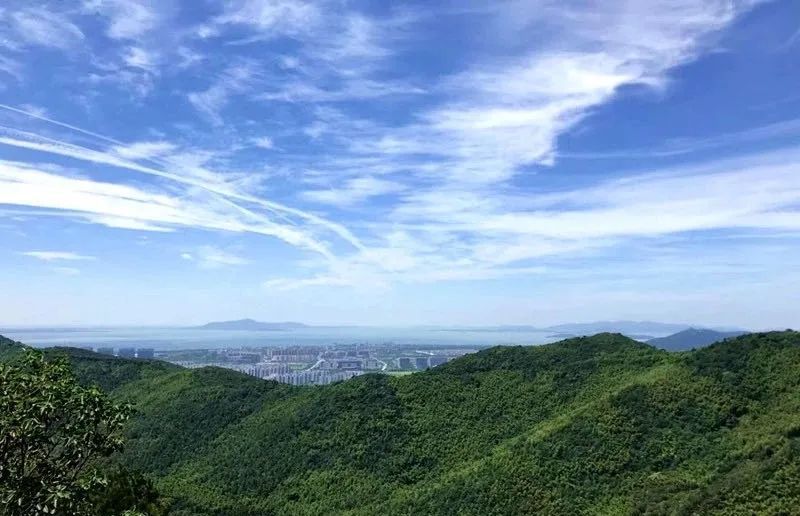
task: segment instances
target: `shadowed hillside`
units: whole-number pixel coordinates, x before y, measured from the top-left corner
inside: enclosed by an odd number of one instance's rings
[[[0,335],[0,360],[7,360],[11,359],[16,356],[24,350],[25,346],[18,342],[12,340]]]

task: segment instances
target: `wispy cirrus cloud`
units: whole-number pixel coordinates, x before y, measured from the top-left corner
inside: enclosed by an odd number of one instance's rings
[[[158,193],[124,185],[66,176],[34,168],[26,164],[0,161],[0,204],[25,206],[54,210],[53,214],[81,219],[110,227],[156,231],[171,231],[179,227],[235,232],[246,232],[276,237],[290,244],[320,253],[325,256],[332,256],[328,246],[315,238],[311,232],[241,206],[219,195],[200,189],[187,190],[179,197],[165,193]]]
[[[28,6],[21,9],[0,8],[0,71],[20,82],[24,76],[25,60],[22,55],[31,48],[39,47],[56,49],[64,51],[74,49],[82,45],[85,40],[85,34],[66,15],[37,6]]]
[[[716,35],[756,3],[745,2],[666,0],[647,4],[615,3],[604,9],[586,10],[576,2],[496,4],[475,15],[491,17],[517,45],[531,37],[525,30],[534,25],[540,27],[533,50],[499,60],[487,60],[437,80],[431,90],[442,97],[430,107],[417,111],[407,124],[386,125],[337,119],[317,127],[313,136],[341,146],[341,152],[327,162],[316,160],[308,177],[310,184],[324,184],[327,177],[337,188],[304,190],[303,199],[324,205],[369,207],[374,199],[388,193],[395,194],[382,207],[390,206],[389,215],[377,226],[388,232],[398,227],[405,236],[401,246],[373,240],[373,246],[342,262],[324,265],[329,271],[297,282],[274,279],[272,286],[356,284],[389,277],[403,280],[457,277],[454,268],[476,278],[528,272],[530,259],[567,254],[575,254],[637,238],[721,228],[759,226],[782,228],[792,213],[775,212],[769,202],[785,199],[790,207],[797,194],[790,188],[783,197],[780,184],[793,184],[790,168],[754,168],[731,175],[669,172],[670,180],[644,174],[636,187],[629,184],[597,186],[609,201],[605,206],[588,207],[569,204],[592,196],[592,189],[580,189],[548,206],[515,193],[514,181],[528,166],[551,167],[558,157],[558,138],[572,130],[598,107],[614,99],[623,86],[662,92],[669,84],[669,71],[696,58],[713,46]],[[747,189],[746,184],[761,173],[775,180],[764,184],[763,204],[736,205],[735,199]],[[387,256],[403,257],[404,267],[386,267]],[[700,143],[707,146],[726,144],[722,137]],[[762,137],[754,131],[731,138]],[[674,197],[657,197],[661,191],[675,191]],[[499,46],[511,45],[512,41],[498,41]],[[700,190],[708,196],[691,197]]]
[[[748,8],[745,3],[735,5],[725,1],[691,2],[683,0],[667,0],[645,4],[615,3],[603,10],[587,10],[570,1],[554,6],[516,4],[511,10],[521,27],[537,22],[553,30],[533,50],[518,57],[482,63],[443,79],[436,88],[449,100],[418,114],[416,123],[375,133],[373,141],[358,141],[354,150],[361,153],[386,154],[394,158],[419,155],[433,156],[445,165],[447,180],[482,185],[506,181],[522,166],[532,164],[553,165],[557,139],[590,114],[592,109],[611,100],[623,85],[662,89],[668,81],[667,73],[674,67],[693,59],[705,50],[716,32],[725,27]],[[509,10],[499,5],[490,11],[498,18],[497,23],[507,22]]]
[[[271,137],[265,136],[257,137],[250,140],[250,143],[256,147],[269,150],[274,148],[274,142]]]
[[[201,246],[192,252],[184,252],[180,254],[181,258],[188,261],[197,263],[200,268],[207,269],[215,269],[224,267],[248,265],[251,261],[233,252],[213,246]]]
[[[403,191],[406,187],[398,182],[367,176],[351,178],[341,187],[324,189],[307,190],[301,194],[304,198],[315,202],[343,207],[351,206],[360,204],[367,199],[374,197],[397,193]]]
[[[144,4],[100,0],[85,2],[82,16],[99,15],[111,47],[92,63],[98,89],[111,79],[139,84],[141,95],[160,95],[157,108],[134,118],[141,123],[126,143],[23,109],[40,125],[33,129],[17,122],[0,129],[0,145],[34,159],[0,162],[0,202],[110,227],[169,232],[194,229],[269,236],[321,256],[302,265],[296,277],[269,279],[270,288],[498,279],[551,272],[553,257],[587,256],[637,240],[713,230],[794,231],[797,199],[796,152],[762,153],[753,160],[714,161],[703,167],[630,172],[625,180],[597,179],[620,174],[612,167],[582,184],[549,191],[534,174],[548,175],[563,156],[558,141],[580,128],[593,113],[629,92],[646,92],[653,100],[669,91],[672,71],[715,48],[716,38],[757,2],[658,0],[650,2],[611,2],[589,9],[580,2],[501,2],[463,9],[431,8],[429,13],[388,8],[380,15],[336,2],[241,0],[206,6],[210,11],[180,27],[185,3]],[[676,140],[654,149],[633,149],[645,158],[660,153],[671,156],[794,133],[797,123],[791,122],[693,140]],[[474,30],[463,53],[448,39],[441,61],[431,54],[437,35],[431,25],[464,22]],[[196,263],[242,264],[231,250],[193,248],[185,253]],[[219,150],[205,149],[191,138],[216,142]],[[168,119],[159,111],[176,103]]]
[[[156,67],[156,59],[152,53],[140,47],[129,47],[125,52],[123,59],[126,66],[141,69],[146,71],[153,72]]]
[[[229,66],[221,72],[205,90],[192,92],[187,95],[188,102],[206,116],[214,124],[219,126],[223,124],[223,119],[221,112],[233,96],[249,92],[259,73],[258,66],[250,61],[243,61],[239,63]]]
[[[136,39],[146,34],[158,25],[162,17],[155,7],[156,3],[144,2],[131,2],[124,0],[84,0],[83,9],[85,13],[99,15],[107,20],[106,34],[113,39]],[[164,1],[163,5],[168,4]]]
[[[19,106],[21,110],[30,113],[34,116],[42,118],[47,116],[48,114],[47,110],[41,106],[30,104],[23,104]]]
[[[63,260],[70,261],[76,261],[95,260],[95,257],[81,254],[69,251],[29,251],[21,253],[24,255],[46,261],[59,261]]]
[[[0,19],[6,27],[8,40],[4,41],[4,46],[13,50],[21,50],[26,46],[37,46],[57,48],[63,50],[68,49],[84,41],[85,37],[82,31],[66,15],[40,7],[29,7],[25,9],[0,11]]]
[[[114,140],[111,152],[95,150],[27,132],[5,128],[5,132],[17,137],[0,137],[0,144],[66,157],[81,161],[106,165],[168,180],[191,189],[187,198],[206,197],[212,205],[231,211],[239,217],[262,223],[261,231],[268,231],[294,245],[303,246],[326,255],[330,254],[327,245],[310,236],[307,231],[300,230],[293,224],[283,224],[272,219],[269,215],[276,215],[280,221],[298,219],[309,227],[325,228],[354,246],[360,247],[361,243],[351,232],[341,225],[308,212],[287,206],[239,191],[223,175],[199,166],[180,167],[180,162],[173,163],[171,159],[162,156],[154,166],[148,166],[120,157],[120,153],[141,151],[141,147],[126,145]],[[6,176],[8,181],[18,183],[18,188],[24,188],[28,179],[35,179],[47,183],[61,179],[65,181],[63,187],[67,189],[84,183],[75,183],[73,179],[53,174],[26,174],[25,170],[38,171],[23,164],[7,163]],[[112,183],[97,183],[98,188],[102,191],[107,187],[130,188]],[[8,204],[22,204],[40,206],[36,204],[13,202],[15,195],[7,194]],[[134,193],[132,199],[137,200],[147,193]],[[109,140],[86,131],[86,134],[105,141]],[[164,199],[164,196],[154,196],[151,200]],[[267,215],[253,210],[267,210]],[[165,229],[156,225],[146,227]],[[127,218],[134,221],[138,217]],[[119,220],[115,217],[111,221]]]
[[[246,35],[232,43],[245,47],[281,38],[290,39],[296,48],[274,57],[264,71],[264,78],[252,92],[252,98],[268,102],[310,103],[341,102],[357,99],[372,99],[402,95],[416,95],[424,93],[424,88],[408,81],[387,77],[385,72],[391,68],[388,61],[395,53],[392,44],[406,36],[403,29],[415,21],[415,17],[402,14],[379,19],[351,10],[339,8],[336,3],[324,0],[313,2],[293,0],[278,1],[254,0],[243,0],[226,4],[220,14],[202,28],[205,37],[218,37],[234,30],[244,31]]]
[[[0,71],[6,75],[18,81],[22,80],[22,65],[19,61],[4,55],[0,54]]]
[[[127,145],[116,145],[110,150],[122,158],[132,160],[156,158],[170,155],[177,151],[176,145],[170,142],[164,141],[147,141],[143,142],[137,142]]]
[[[245,26],[250,28],[264,38],[275,38],[285,36],[296,36],[309,33],[318,28],[322,22],[324,15],[323,9],[315,2],[291,0],[266,1],[262,0],[235,0],[224,5],[223,11],[213,19],[206,29],[214,33],[222,27],[229,25]]]
[[[381,286],[393,281],[414,283],[460,279],[484,279],[533,274],[551,269],[546,264],[557,258],[586,256],[640,239],[654,239],[690,233],[726,230],[756,230],[780,236],[787,231],[800,232],[800,178],[796,173],[800,160],[800,150],[796,148],[695,165],[643,172],[589,186],[531,197],[498,194],[489,199],[482,199],[460,192],[421,192],[409,194],[388,220],[376,225],[375,230],[387,235],[383,241],[355,255],[329,263],[318,263],[322,271],[298,278],[272,278],[267,286],[286,289],[321,285],[362,286],[372,283]]]
[[[691,139],[683,138],[669,140],[658,146],[648,148],[612,150],[600,152],[557,152],[559,158],[583,159],[630,159],[672,157],[695,153],[699,151],[726,148],[734,148],[745,144],[787,140],[800,136],[800,119],[794,118],[734,132],[720,134],[712,137]]]

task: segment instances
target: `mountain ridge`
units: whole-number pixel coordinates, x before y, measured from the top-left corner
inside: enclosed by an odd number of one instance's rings
[[[655,338],[647,340],[647,344],[670,351],[684,351],[711,345],[716,342],[731,338],[740,336],[749,333],[745,331],[718,331],[702,328],[690,328],[665,337]]]
[[[128,431],[128,445],[117,460],[154,477],[160,490],[173,501],[174,514],[353,514],[547,514],[790,513],[800,500],[793,480],[800,475],[800,333],[788,331],[744,335],[688,353],[670,353],[617,334],[606,333],[542,346],[496,346],[452,361],[437,368],[402,377],[371,374],[323,387],[292,387],[215,368],[185,369],[57,350],[69,356],[80,377],[90,381],[121,368],[108,389],[116,399],[133,402],[138,412]]]

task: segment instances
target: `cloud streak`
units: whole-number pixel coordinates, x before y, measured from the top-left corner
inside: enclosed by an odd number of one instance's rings
[[[305,278],[272,279],[267,286],[288,289],[307,286],[334,285],[362,286],[371,283],[381,287],[394,280],[407,283],[507,277],[545,271],[552,260],[594,255],[631,241],[721,230],[756,230],[780,236],[784,231],[800,232],[800,177],[796,172],[800,164],[800,147],[689,166],[643,172],[589,186],[531,197],[495,196],[490,201],[461,197],[454,192],[442,193],[420,192],[408,195],[386,223],[379,224],[375,229],[387,234],[384,242],[347,259],[319,265],[325,271]]]
[[[795,149],[693,166],[628,172],[601,169],[581,186],[541,188],[562,157],[587,158],[666,157],[795,135],[799,127],[795,120],[693,141],[675,140],[657,148],[605,153],[560,153],[559,139],[578,130],[599,109],[633,90],[655,96],[667,93],[673,71],[715,48],[716,38],[757,2],[718,0],[656,0],[649,2],[609,2],[589,10],[579,1],[498,2],[468,9],[419,12],[388,7],[381,17],[338,2],[239,0],[216,4],[185,26],[168,26],[185,20],[181,3],[139,4],[116,0],[84,1],[80,16],[66,13],[60,25],[52,13],[28,10],[2,11],[13,27],[32,27],[16,46],[0,54],[0,71],[19,78],[18,59],[31,46],[62,53],[83,44],[92,58],[89,68],[92,88],[102,89],[106,81],[142,77],[142,92],[159,98],[135,113],[138,128],[119,127],[127,142],[8,103],[0,106],[11,121],[0,127],[0,145],[15,157],[0,161],[0,203],[114,228],[175,234],[188,229],[267,236],[311,253],[294,277],[270,277],[264,286],[276,289],[498,279],[549,274],[556,258],[593,256],[639,240],[715,230],[796,231],[800,188],[795,171],[800,161]],[[465,52],[430,56],[438,35],[424,30],[440,15],[447,23],[467,20],[476,32]],[[203,267],[246,265],[250,260],[217,246],[191,246],[183,258]],[[81,23],[89,15],[102,22],[104,50],[87,41]],[[106,117],[120,105],[109,94],[96,104]]]
[[[216,269],[226,267],[247,265],[252,262],[247,259],[227,250],[222,249],[214,246],[201,246],[191,253],[187,252],[181,253],[181,258],[185,260],[197,263],[200,268],[205,269]]]
[[[273,214],[284,220],[293,218],[299,219],[307,225],[317,226],[329,230],[354,246],[362,247],[357,238],[344,227],[307,212],[239,192],[217,173],[198,167],[181,171],[189,175],[183,175],[160,168],[141,165],[137,162],[119,157],[124,154],[141,156],[143,152],[151,153],[148,158],[168,167],[176,166],[168,160],[152,154],[166,152],[164,144],[155,147],[150,143],[128,146],[116,144],[110,152],[99,151],[23,131],[0,127],[1,131],[16,137],[0,137],[0,145],[6,145],[114,167],[170,180],[209,193],[218,200],[215,204],[232,208],[240,215],[261,223],[262,230],[291,244],[310,249],[327,256],[331,256],[327,246],[294,225],[276,223],[264,215],[236,202],[242,202],[252,204]],[[14,204],[13,197],[7,194],[7,203]],[[143,227],[159,227],[147,225]]]
[[[28,251],[21,254],[45,261],[59,261],[63,260],[70,261],[76,261],[95,260],[95,257],[89,256],[67,251]]]
[[[221,197],[199,190],[185,193],[180,197],[147,191],[130,186],[65,176],[33,168],[25,164],[9,162],[0,162],[0,204],[18,205],[59,211],[64,215],[82,219],[110,227],[151,231],[171,231],[178,227],[189,227],[221,231],[254,233],[278,238],[288,243],[311,250],[330,258],[331,254],[327,247],[313,239],[307,232],[287,224],[277,223],[248,209],[242,208]]]

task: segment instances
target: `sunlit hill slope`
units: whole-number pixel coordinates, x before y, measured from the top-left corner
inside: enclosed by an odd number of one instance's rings
[[[133,402],[138,412],[128,426],[126,450],[116,459],[155,478],[163,495],[172,500],[172,514],[602,514],[792,514],[800,503],[800,333],[788,331],[745,335],[694,352],[668,353],[616,334],[601,334],[538,347],[497,347],[466,356],[435,369],[400,378],[373,374],[325,387],[291,387],[216,368],[188,370],[156,361],[124,360],[71,349],[54,349],[49,354],[67,354],[82,381],[99,384],[117,398]],[[21,348],[6,340],[0,342],[0,356],[10,360]]]

